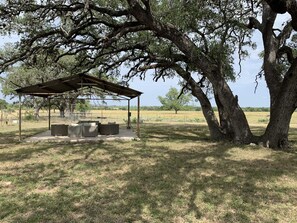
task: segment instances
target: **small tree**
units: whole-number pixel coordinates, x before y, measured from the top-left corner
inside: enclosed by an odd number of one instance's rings
[[[91,109],[91,106],[89,101],[85,100],[80,100],[76,103],[76,107],[79,112],[85,112]]]
[[[0,100],[0,105],[1,117],[0,115],[1,124],[2,126],[3,118],[3,110],[6,109],[7,109],[8,104],[5,100],[1,99]]]
[[[180,94],[176,88],[171,87],[168,92],[164,97],[159,96],[158,98],[164,109],[168,109],[169,110],[173,109],[175,112],[176,115],[179,110],[180,110],[191,101],[191,95],[189,94]]]
[[[5,100],[1,99],[0,100],[0,110],[6,109],[8,105],[8,104]]]

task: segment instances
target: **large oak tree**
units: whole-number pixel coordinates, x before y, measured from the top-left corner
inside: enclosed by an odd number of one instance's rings
[[[296,59],[292,49],[294,45],[290,40],[293,34],[294,22],[287,23],[283,29],[274,30],[274,24],[277,13],[289,12],[294,21],[296,8],[293,1],[278,1],[286,4],[281,12],[276,10],[275,1],[239,1],[219,0],[197,1],[164,0],[160,1],[146,0],[106,1],[100,0],[34,1],[11,0],[0,4],[0,16],[4,34],[11,32],[16,32],[21,36],[21,40],[16,47],[17,51],[12,55],[3,55],[0,59],[2,71],[14,64],[26,61],[36,54],[40,53],[49,54],[58,54],[55,58],[56,62],[65,55],[76,55],[78,62],[77,66],[87,72],[95,68],[102,72],[106,72],[112,75],[117,75],[122,67],[126,65],[130,69],[125,77],[129,79],[137,75],[143,78],[147,70],[154,69],[156,80],[178,74],[184,81],[184,86],[199,100],[210,131],[211,137],[215,139],[227,139],[242,143],[261,142],[270,147],[277,148],[286,148],[288,144],[288,133],[291,116],[296,107],[297,100]],[[252,133],[244,113],[238,103],[238,98],[233,93],[228,85],[228,80],[236,78],[233,68],[234,56],[237,52],[240,62],[247,53],[248,46],[252,46],[250,39],[253,27],[262,33],[264,45],[263,72],[271,97],[271,110],[270,121],[264,135],[256,138]],[[208,89],[212,90],[219,112],[219,119],[214,113],[206,93]],[[262,14],[262,21],[258,22],[259,14]]]

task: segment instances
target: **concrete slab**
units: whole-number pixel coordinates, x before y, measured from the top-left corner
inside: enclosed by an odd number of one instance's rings
[[[114,135],[99,135],[96,137],[88,137],[76,138],[65,136],[51,136],[51,131],[49,130],[46,131],[25,139],[23,140],[26,142],[37,142],[43,141],[51,142],[49,141],[56,142],[62,142],[66,141],[73,142],[79,142],[98,141],[102,141],[123,140],[129,141],[134,140],[139,140],[135,132],[132,131],[132,129],[120,128],[119,133],[120,134]]]

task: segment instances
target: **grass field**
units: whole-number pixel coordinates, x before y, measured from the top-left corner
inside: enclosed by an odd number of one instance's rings
[[[206,122],[201,111],[180,111],[176,114],[172,111],[140,111],[141,120],[145,122],[167,122],[183,122],[181,123],[187,122],[200,123],[202,124]],[[97,117],[106,117],[101,121],[105,122],[110,121],[116,121],[122,124],[127,118],[127,111],[119,110],[92,110],[87,113],[87,118],[92,119],[97,119]],[[246,112],[247,118],[251,125],[261,125],[263,126],[268,123],[269,119],[269,112]],[[18,120],[18,115],[17,111],[12,113],[3,115],[7,118],[2,122],[0,124],[0,128],[5,124],[4,121],[8,121],[8,123],[12,123],[13,120]],[[59,122],[58,113],[57,111],[51,111],[52,121],[55,122]],[[297,113],[294,113],[292,119],[291,124],[293,127],[297,127]],[[46,120],[48,115],[47,111],[41,111],[40,114],[42,120]],[[131,119],[135,119],[137,116],[137,111],[131,111],[132,115]],[[33,114],[29,112],[24,110],[22,113],[22,117],[25,117],[27,113]],[[72,119],[67,120],[67,121],[71,122],[75,120]],[[77,116],[73,117],[77,119]],[[61,120],[64,122],[65,120]]]
[[[17,125],[1,126],[0,133],[0,222],[170,222],[203,222],[207,223],[224,222],[297,222],[297,156],[296,149],[289,152],[274,151],[266,148],[255,146],[237,146],[226,142],[222,143],[213,142],[208,139],[208,131],[200,113],[179,112],[180,121],[172,121],[171,112],[142,112],[141,140],[128,142],[72,143],[18,143]],[[47,120],[36,122],[23,122],[23,136],[29,136],[47,128]],[[265,113],[248,113],[248,118],[252,123],[254,132],[262,131],[265,123],[259,120],[267,118]],[[105,112],[109,120],[124,120],[125,114],[120,117],[119,111]],[[290,136],[295,148],[297,143],[297,132],[294,116]],[[202,119],[197,123],[191,120],[195,118]]]
[[[176,114],[172,111],[140,111],[140,118],[143,123],[185,123],[192,124],[206,125],[206,122],[201,111],[180,111]],[[80,119],[88,119],[98,120],[97,116],[98,117],[105,117],[105,119],[99,120],[103,123],[111,122],[115,122],[123,124],[127,121],[127,111],[117,110],[93,110],[87,113],[86,117],[82,118],[77,116],[65,119],[58,118],[58,112],[51,111],[51,123],[71,123],[76,122]],[[256,128],[256,134],[262,131],[267,124],[269,120],[269,112],[246,112],[247,119],[252,127],[263,127],[261,128]],[[41,128],[48,128],[48,115],[47,111],[40,111],[40,121],[23,121],[22,125],[24,129]],[[7,131],[14,131],[18,129],[18,125],[16,122],[18,119],[18,115],[15,111],[14,113],[7,115],[8,126],[4,123],[6,121],[0,122],[0,132]],[[291,128],[297,128],[297,113],[294,113],[292,117],[291,124]],[[136,111],[131,111],[132,115],[131,117],[132,123],[136,121],[137,113]],[[28,111],[23,111],[22,115],[23,119],[24,119]]]

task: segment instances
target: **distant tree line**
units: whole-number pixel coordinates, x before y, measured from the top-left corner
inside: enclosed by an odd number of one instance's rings
[[[122,106],[112,105],[110,106],[106,105],[102,106],[92,105],[88,102],[87,103],[82,105],[78,105],[77,109],[80,110],[103,110],[128,110],[128,106]],[[19,105],[18,106],[18,102],[14,102],[10,103],[2,99],[0,99],[0,108],[2,109],[17,110]],[[246,112],[269,112],[269,107],[245,107],[242,109]],[[153,105],[155,106],[141,106],[141,110],[154,111],[159,111],[166,110],[163,106],[159,106]],[[202,111],[201,107],[200,106],[186,105],[187,106],[183,106],[182,111]],[[131,111],[137,110],[137,106],[131,106],[130,109]],[[34,108],[29,106],[24,106],[23,109],[27,109]],[[217,107],[213,107],[214,111],[218,111]],[[84,106],[83,107],[83,108],[80,107]]]
[[[114,105],[110,106],[96,106],[92,107],[92,109],[97,110],[103,110],[101,109],[108,110],[128,110],[128,107],[126,106],[119,106]],[[269,112],[269,107],[245,107],[242,109],[246,112]],[[152,111],[165,111],[169,109],[164,109],[164,107],[162,106],[141,106],[141,110]],[[185,111],[202,111],[201,107],[190,105],[186,105],[180,110]],[[131,106],[130,109],[131,111],[137,110],[137,106]],[[214,107],[214,111],[218,111],[217,107]]]

